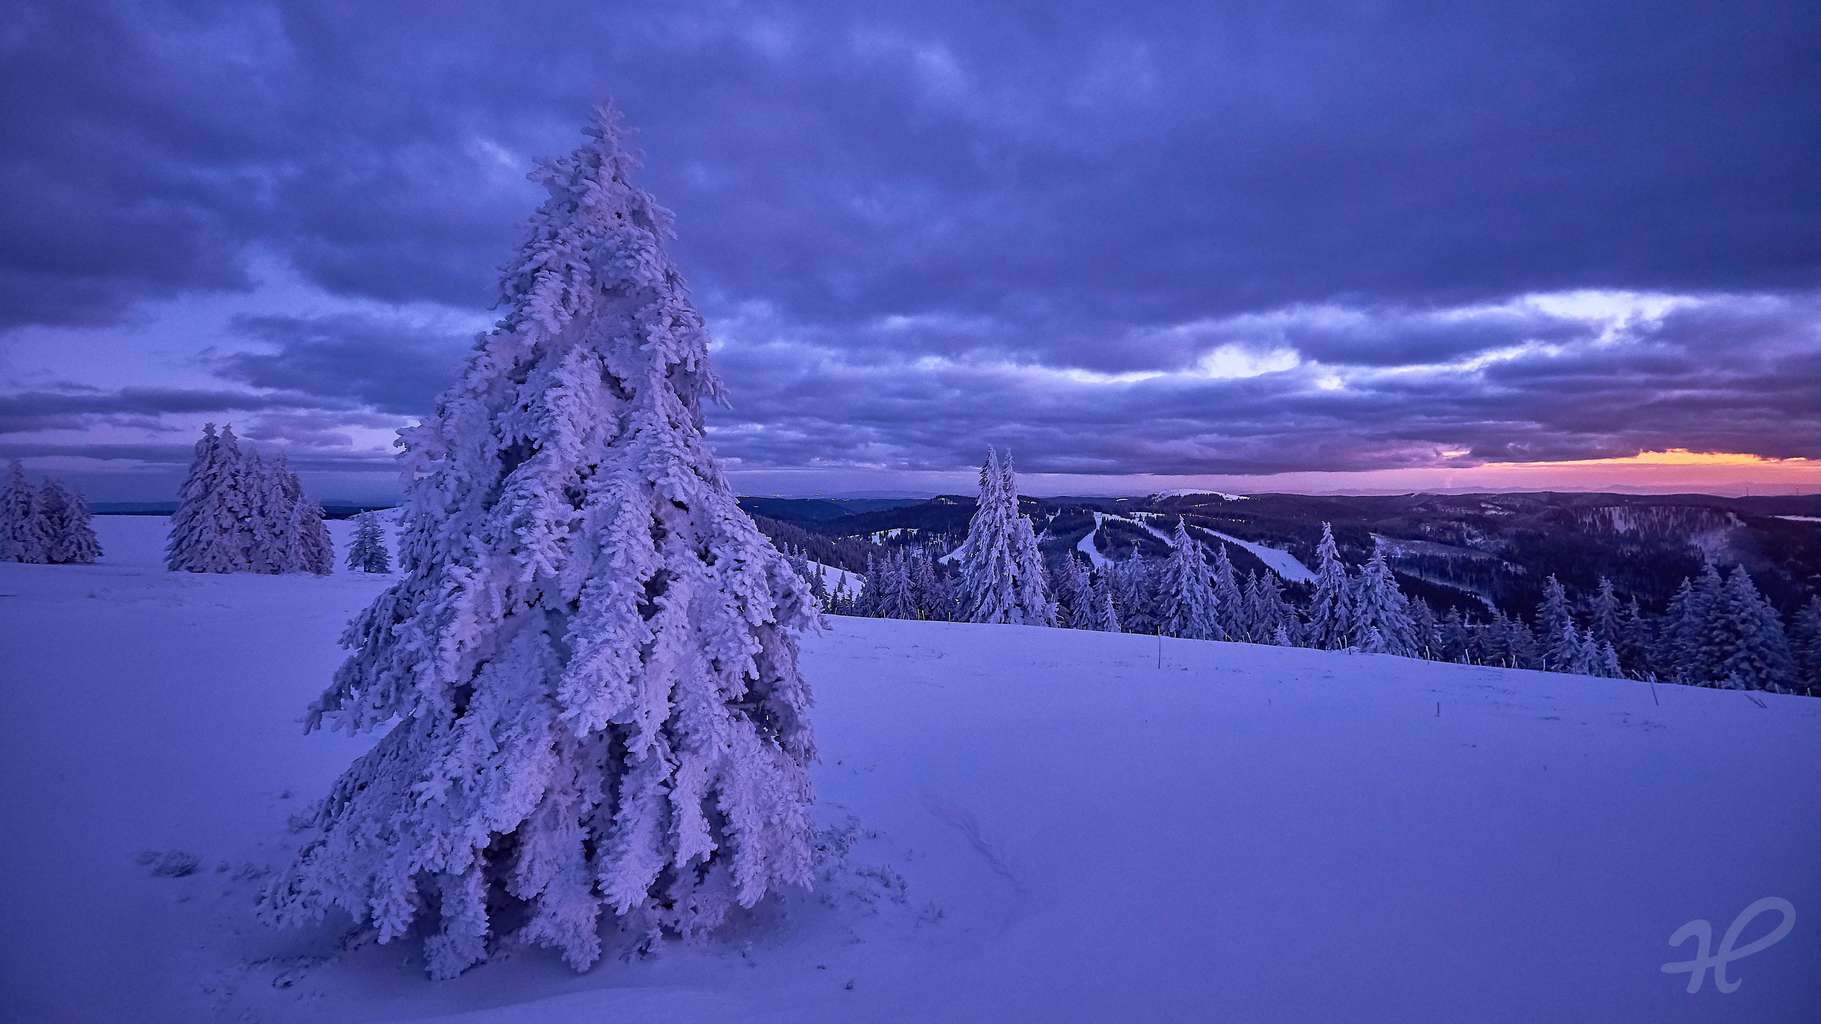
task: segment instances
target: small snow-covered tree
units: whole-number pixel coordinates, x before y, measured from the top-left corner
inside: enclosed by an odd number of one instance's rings
[[[1149,633],[1157,631],[1158,622],[1154,606],[1151,570],[1133,549],[1125,558],[1108,564],[1109,585],[1119,623],[1124,632]]]
[[[1596,591],[1589,605],[1589,627],[1597,643],[1618,647],[1622,632],[1623,610],[1610,577],[1600,576]]]
[[[1646,678],[1654,671],[1653,652],[1657,646],[1653,623],[1643,612],[1638,600],[1634,595],[1625,605],[1620,614],[1615,649],[1624,673],[1634,678]]]
[[[1375,543],[1372,555],[1358,573],[1347,603],[1352,619],[1352,645],[1363,651],[1413,657],[1417,655],[1417,641],[1407,602],[1390,568],[1383,543]],[[1367,645],[1367,634],[1377,637],[1373,644]]]
[[[1493,620],[1486,628],[1483,659],[1484,663],[1510,668],[1538,669],[1543,667],[1542,657],[1531,629],[1520,618],[1495,612]]]
[[[1418,595],[1407,600],[1415,648],[1414,657],[1430,660],[1440,660],[1440,627],[1432,607]]]
[[[355,520],[355,534],[349,546],[345,566],[352,571],[383,574],[391,572],[390,556],[381,525],[376,514],[371,511],[359,514]],[[806,574],[810,568],[805,563],[797,566],[800,574]],[[810,582],[813,590],[820,577],[818,573]]]
[[[40,565],[50,560],[49,539],[44,518],[39,507],[39,493],[26,478],[21,462],[13,461],[0,488],[0,559]]]
[[[1098,599],[1092,580],[1080,561],[1071,554],[1064,558],[1059,569],[1056,589],[1059,602],[1059,617],[1063,617],[1063,624],[1074,629],[1096,629],[1101,617]]]
[[[519,942],[556,949],[578,970],[601,957],[603,924],[615,922],[635,936],[701,934],[780,887],[810,881],[810,690],[798,671],[798,634],[818,617],[807,585],[740,507],[707,443],[701,404],[721,394],[708,363],[708,334],[667,251],[671,217],[629,179],[634,166],[613,114],[603,110],[584,145],[536,174],[548,194],[502,277],[502,316],[422,426],[405,432],[408,486],[399,579],[348,627],[349,657],[307,717],[307,728],[388,729],[332,788],[294,862],[263,894],[263,913],[275,923],[310,921],[339,906],[388,941],[407,934],[421,915],[435,919],[425,950],[429,973],[446,978],[485,958],[499,928],[512,927]]]
[[[1438,648],[1435,655],[1437,660],[1460,664],[1471,663],[1474,658],[1474,631],[1459,608],[1450,608],[1443,617],[1438,627]]]
[[[1705,656],[1699,647],[1704,641],[1706,612],[1691,580],[1684,577],[1669,602],[1664,614],[1659,639],[1660,649],[1653,653],[1652,662],[1660,667],[1667,678],[1684,683],[1695,683],[1699,674],[1698,664]]]
[[[1251,630],[1243,595],[1225,543],[1217,541],[1213,546],[1215,551],[1210,574],[1210,584],[1215,600],[1215,613],[1225,639],[1242,640],[1250,638]]]
[[[38,507],[45,544],[46,561],[55,564],[86,564],[95,562],[102,552],[90,519],[89,511],[82,497],[56,480],[47,480],[39,492]]]
[[[902,549],[886,550],[875,563],[876,578],[868,577],[866,590],[873,598],[873,613],[880,618],[905,619],[918,619],[919,609],[912,588],[912,578]]]
[[[979,500],[962,549],[958,598],[960,619],[971,622],[1054,625],[1055,608],[1048,595],[1042,563],[1030,521],[1020,514],[1010,457],[990,448],[980,474]]]
[[[1317,568],[1306,628],[1307,644],[1312,647],[1332,650],[1345,648],[1356,634],[1349,604],[1352,581],[1338,554],[1338,549],[1329,523],[1324,522],[1317,550]]]
[[[1096,612],[1090,624],[1082,627],[1098,631],[1118,632],[1122,629],[1114,597],[1114,590],[1108,567],[1104,567],[1095,573],[1091,590],[1091,599]]]
[[[1537,609],[1536,618],[1537,635],[1542,644],[1545,667],[1553,671],[1574,671],[1562,666],[1575,663],[1579,660],[1579,631],[1574,619],[1565,588],[1552,573],[1545,580],[1543,597]],[[1572,643],[1563,637],[1573,637]]]
[[[920,617],[931,621],[948,621],[952,616],[952,596],[944,578],[937,573],[934,559],[928,550],[918,550],[912,558],[910,569],[910,589]]]
[[[302,571],[320,575],[332,574],[334,566],[333,542],[324,520],[324,513],[321,505],[307,498],[299,501],[295,515],[297,543],[300,556],[299,567]]]
[[[1793,658],[1797,675],[1796,687],[1821,697],[1821,596],[1812,596],[1795,614],[1790,631]]]
[[[1291,635],[1296,625],[1294,611],[1283,595],[1282,587],[1275,572],[1249,573],[1245,593],[1245,600],[1250,628],[1249,638],[1255,643],[1274,644],[1281,629],[1285,636]]]
[[[1172,537],[1172,551],[1158,574],[1160,627],[1166,635],[1193,639],[1218,640],[1226,638],[1218,619],[1215,598],[1200,544],[1188,533],[1184,519],[1179,516]]]

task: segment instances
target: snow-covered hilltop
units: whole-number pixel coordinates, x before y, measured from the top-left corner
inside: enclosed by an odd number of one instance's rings
[[[0,959],[9,1011],[18,1020],[442,1020],[531,1022],[649,1017],[671,1020],[1811,1020],[1821,828],[1809,790],[1821,762],[1821,700],[1304,650],[1029,627],[836,618],[803,645],[803,670],[818,684],[817,887],[738,916],[726,937],[698,947],[665,940],[642,956],[617,947],[580,977],[542,950],[517,950],[444,984],[427,982],[412,945],[376,946],[337,917],[308,932],[271,932],[253,922],[253,894],[299,839],[285,824],[365,746],[361,739],[301,736],[295,717],[338,660],[335,635],[388,581],[380,575],[200,576],[162,571],[163,519],[97,517],[104,556],[96,566],[0,565],[0,659],[13,683],[0,756],[15,841],[0,846],[11,917]],[[1727,967],[1739,991],[1690,993],[1660,966],[1695,954],[1667,941],[1688,920],[1710,920],[1716,945],[1736,914],[1762,896],[1788,900],[1802,917],[1783,941]],[[347,549],[355,524],[332,522],[337,551]]]

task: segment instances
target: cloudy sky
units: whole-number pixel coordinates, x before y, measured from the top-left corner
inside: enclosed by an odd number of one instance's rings
[[[0,26],[0,456],[73,477],[100,500],[169,498],[197,428],[213,419],[290,458],[325,497],[373,498],[393,493],[392,431],[425,411],[489,316],[496,273],[539,195],[525,176],[536,159],[573,147],[590,107],[610,96],[638,131],[647,186],[678,214],[676,256],[711,327],[734,406],[712,414],[715,443],[743,491],[794,494],[958,489],[987,442],[1012,447],[1033,492],[1122,493],[1196,484],[1255,490],[1654,486],[1821,488],[1821,8],[1811,2],[1330,4],[812,3],[24,3]]]

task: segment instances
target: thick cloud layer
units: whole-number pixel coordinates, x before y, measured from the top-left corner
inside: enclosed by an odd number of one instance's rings
[[[523,177],[533,157],[567,149],[588,106],[612,94],[650,154],[645,182],[679,213],[678,254],[722,343],[716,355],[738,403],[715,420],[721,450],[742,467],[955,469],[990,439],[1017,446],[1026,468],[1075,473],[1248,473],[1592,457],[1671,447],[1818,457],[1816,292],[1821,276],[1821,117],[1815,5],[1303,4],[1258,11],[1168,3],[1022,9],[965,4],[598,4],[16,4],[0,44],[0,331],[82,326],[116,332],[122,359],[145,359],[144,387],[95,393],[25,384],[30,366],[1,364],[0,449],[32,454],[99,446],[173,445],[199,414],[241,418],[304,456],[382,455],[373,433],[426,409],[469,340],[397,312],[395,303],[481,311],[535,192]],[[143,347],[145,304],[160,301],[163,332],[183,325],[183,298],[242,293],[248,307],[178,372]],[[303,309],[260,285],[258,260],[282,263],[319,299]]]

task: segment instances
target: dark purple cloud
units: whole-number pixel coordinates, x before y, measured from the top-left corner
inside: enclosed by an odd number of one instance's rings
[[[154,436],[185,416],[239,417],[273,443],[330,453],[371,443],[351,435],[423,413],[470,341],[403,310],[421,302],[480,312],[536,193],[523,176],[532,157],[566,150],[587,107],[611,94],[650,153],[644,182],[678,212],[677,254],[717,334],[736,409],[714,415],[720,449],[743,467],[870,465],[945,470],[971,462],[986,437],[1017,445],[1024,468],[1062,472],[1234,473],[1427,465],[1443,447],[1493,461],[1585,457],[1672,446],[1818,456],[1816,282],[1821,280],[1820,63],[1821,12],[1813,4],[1307,4],[1258,9],[1166,3],[1012,8],[940,0],[900,5],[655,4],[26,3],[0,29],[0,325],[118,325],[125,360],[142,344],[133,319],[152,302],[250,290],[268,257],[357,313],[280,307],[238,317],[200,363],[222,386],[0,392],[0,435],[107,428]],[[1619,327],[1516,298],[1581,288],[1698,295],[1700,303]]]

